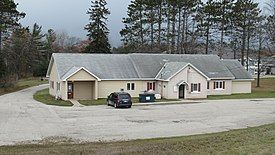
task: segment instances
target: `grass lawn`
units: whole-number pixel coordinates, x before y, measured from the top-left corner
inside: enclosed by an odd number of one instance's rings
[[[96,100],[79,100],[79,103],[86,106],[102,105],[106,105],[107,104],[106,99],[100,99]],[[157,102],[165,102],[174,101],[178,101],[180,100],[172,99],[162,99],[154,101]],[[138,103],[139,101],[140,100],[136,97],[134,98],[132,98],[132,102],[134,103]]]
[[[5,94],[14,92],[30,87],[37,86],[42,84],[46,84],[49,82],[47,81],[41,81],[41,79],[39,78],[34,77],[30,78],[22,79],[17,82],[14,87],[4,88],[0,88],[0,95],[4,95]]]
[[[6,146],[0,147],[0,154],[10,155],[13,154],[27,155],[40,154],[55,154],[64,155],[106,154],[110,155],[113,154],[131,154],[135,155],[140,154],[180,154],[231,154],[275,154],[275,124],[263,126],[225,132],[210,134],[191,136],[168,138],[164,138],[141,140],[137,140],[125,142],[92,143],[74,144],[67,142],[63,143],[47,142],[40,145],[28,145]]]
[[[250,94],[242,94],[224,95],[216,95],[208,96],[208,99],[214,99],[212,100],[221,99],[244,99],[261,98],[275,98],[275,78],[264,78],[260,80],[260,87],[256,87],[257,80],[253,81],[252,84],[252,93]]]
[[[58,100],[54,100],[56,99],[49,94],[49,89],[45,89],[40,91],[39,91],[34,94],[33,98],[37,101],[41,102],[48,105],[63,106],[72,106],[74,105],[70,102],[68,101]]]

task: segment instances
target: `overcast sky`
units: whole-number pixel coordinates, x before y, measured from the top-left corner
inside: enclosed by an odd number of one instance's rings
[[[35,22],[43,26],[43,30],[46,31],[49,29],[53,29],[59,32],[63,31],[68,33],[69,35],[74,36],[81,38],[86,38],[86,32],[83,27],[88,23],[88,15],[85,14],[91,4],[90,0],[15,0],[15,2],[19,3],[18,9],[23,12],[27,14],[25,18],[20,22],[25,26],[32,26]],[[131,0],[107,0],[108,4],[111,14],[109,18],[108,26],[110,30],[110,42],[112,46],[117,46],[121,45],[119,32],[123,26],[122,21],[121,23],[123,17],[126,17],[127,13],[127,7],[130,3]],[[263,6],[263,2],[261,0],[261,6]]]

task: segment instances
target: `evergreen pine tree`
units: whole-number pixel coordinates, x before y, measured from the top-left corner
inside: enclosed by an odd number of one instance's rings
[[[42,32],[42,27],[35,23],[32,30],[30,35],[29,48],[29,56],[30,54],[29,61],[30,62],[29,67],[30,65],[34,76],[43,76],[46,74],[47,66],[46,64],[48,63],[47,58],[44,56],[43,56],[45,48],[44,46],[43,39],[45,35]]]
[[[87,24],[85,28],[88,32],[87,36],[89,37],[90,43],[87,47],[86,50],[86,52],[91,53],[110,53],[111,48],[108,38],[109,30],[107,27],[107,15],[111,14],[108,8],[106,8],[107,2],[104,0],[93,0],[92,3],[91,7],[87,12],[87,14],[91,17],[89,18],[90,22],[91,23]]]
[[[218,29],[219,27],[221,37],[220,38],[220,44],[219,55],[221,58],[224,50],[224,38],[228,33],[231,26],[230,21],[232,17],[232,9],[234,2],[234,0],[219,0],[217,3],[218,6],[217,11],[217,15]]]
[[[197,19],[199,23],[198,24],[198,29],[201,33],[201,36],[205,37],[205,54],[208,54],[209,52],[209,47],[211,39],[212,31],[214,24],[217,20],[217,16],[216,15],[217,11],[217,7],[216,2],[212,1],[214,0],[208,0],[205,5],[202,6],[202,8],[200,8],[196,19]]]
[[[144,45],[145,41],[145,33],[146,33],[144,25],[145,21],[144,16],[145,9],[144,5],[145,5],[144,0],[133,0],[135,1],[131,1],[131,3],[128,7],[127,16],[129,17],[123,18],[123,22],[125,26],[125,28],[121,30],[121,32],[120,33],[123,38],[124,44],[129,46],[130,45],[140,46]]]
[[[1,0],[0,3],[0,88],[2,84],[1,79],[5,78],[6,74],[7,68],[5,61],[4,55],[2,52],[2,38],[4,33],[7,32],[8,29],[14,26],[19,25],[18,22],[19,19],[24,17],[25,15],[24,13],[20,13],[17,9],[17,4],[15,4],[13,0]]]
[[[49,29],[46,35],[45,34],[46,38],[45,43],[44,42],[45,48],[45,49],[42,55],[44,56],[42,57],[45,57],[47,62],[51,62],[50,61],[52,54],[53,53],[58,51],[55,51],[54,46],[56,39],[56,33],[53,31],[55,30]]]
[[[254,20],[255,21],[259,20],[257,19],[260,13],[260,9],[258,7],[258,3],[256,3],[251,0],[238,0],[233,4],[232,18],[234,25],[233,30],[234,28],[234,32],[238,34],[242,41],[241,54],[241,62],[243,66],[245,65],[244,61],[244,57],[246,46],[247,37],[251,30],[251,27],[253,27]]]
[[[0,51],[1,53],[2,45],[2,39],[3,31],[4,33],[7,29],[12,27],[13,26],[19,25],[18,22],[19,19],[24,17],[25,15],[24,13],[20,13],[17,9],[17,4],[12,0],[1,0],[0,3]]]

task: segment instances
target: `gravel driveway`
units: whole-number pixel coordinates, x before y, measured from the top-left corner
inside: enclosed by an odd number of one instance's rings
[[[45,138],[58,136],[67,137],[84,141],[101,141],[124,140],[163,137],[190,135],[223,131],[234,129],[245,128],[249,126],[256,126],[275,122],[275,99],[245,100],[200,101],[200,104],[157,105],[147,106],[135,106],[131,109],[115,109],[111,107],[103,106],[81,107],[64,107],[48,106],[33,100],[32,95],[37,91],[46,88],[47,84],[23,90],[18,92],[0,96],[0,145],[8,145],[28,141],[41,140]]]

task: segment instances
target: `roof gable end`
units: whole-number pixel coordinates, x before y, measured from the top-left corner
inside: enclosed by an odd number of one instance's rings
[[[74,76],[81,71],[84,71],[95,79],[99,81],[100,81],[102,80],[95,75],[89,71],[84,67],[73,67],[62,77],[62,81],[65,81],[69,79]]]

